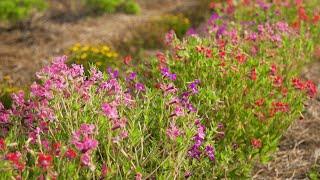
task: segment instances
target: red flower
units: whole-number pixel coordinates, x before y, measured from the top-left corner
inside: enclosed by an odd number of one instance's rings
[[[273,79],[273,86],[278,87],[282,86],[283,78],[279,76],[275,76]]]
[[[251,141],[251,145],[254,147],[252,148],[259,149],[262,147],[262,143],[260,139],[253,138]]]
[[[198,46],[200,45],[196,46],[196,51],[199,53],[203,53],[205,50],[206,49],[202,46]]]
[[[4,150],[6,147],[6,145],[4,139],[0,138],[0,150]]]
[[[245,63],[247,58],[246,58],[245,54],[243,54],[239,53],[236,57],[237,61],[241,64]]]
[[[45,169],[49,167],[50,165],[51,167],[52,161],[52,157],[49,155],[45,155],[47,154],[40,153],[38,156],[38,166]]]
[[[275,75],[277,71],[277,68],[275,64],[272,64],[270,68],[270,73],[271,75]]]
[[[306,83],[306,87],[309,97],[311,97],[311,98],[316,96],[317,92],[317,87],[316,86],[312,81],[308,80]]]
[[[301,6],[303,2],[303,0],[295,0],[296,6]]]
[[[104,162],[101,169],[101,175],[103,178],[106,177],[106,176],[108,172],[108,168],[106,164]]]
[[[252,68],[250,75],[250,79],[254,81],[257,79],[257,75],[255,67],[253,70]]]
[[[316,24],[320,21],[320,15],[315,13],[312,20],[313,23]]]
[[[304,8],[303,7],[299,7],[298,11],[298,15],[300,20],[307,21],[308,19],[308,17]]]
[[[292,78],[292,83],[295,88],[300,90],[304,90],[305,89],[305,85],[300,79],[296,78],[294,78],[293,80]]]
[[[207,48],[205,52],[207,58],[212,58],[212,50],[208,48]]]
[[[20,171],[23,171],[25,168],[25,164],[20,162],[15,162],[14,164],[14,168]]]
[[[281,89],[281,91],[283,96],[287,96],[288,92],[288,89],[284,87]]]
[[[53,153],[54,155],[59,156],[61,151],[60,147],[61,149],[61,143],[57,142],[58,143],[55,143],[51,146],[53,146],[52,150],[53,148]]]
[[[296,20],[298,21],[293,22],[291,26],[295,29],[296,29],[296,30],[300,28],[301,24],[300,25],[300,21]]]
[[[127,65],[129,65],[132,60],[132,59],[131,55],[128,55],[124,57],[123,62]]]
[[[289,105],[287,103],[279,102],[273,102],[272,104],[273,108],[273,112],[288,112],[289,110]]]
[[[216,5],[215,4],[214,2],[210,2],[209,7],[210,9],[214,9]]]
[[[266,101],[262,98],[257,100],[256,99],[255,104],[258,106],[262,106],[265,102]]]
[[[71,148],[69,148],[65,153],[65,157],[66,157],[70,160],[74,159],[75,157],[76,159],[77,153]]]
[[[219,51],[219,56],[222,58],[224,58],[226,54],[226,52],[224,51]]]
[[[17,151],[17,152],[8,153],[6,156],[6,160],[8,160],[12,162],[12,163],[19,162],[20,156],[21,158],[21,153]]]
[[[156,56],[158,60],[161,67],[165,66],[167,62],[167,60],[164,53],[160,52],[157,52]]]

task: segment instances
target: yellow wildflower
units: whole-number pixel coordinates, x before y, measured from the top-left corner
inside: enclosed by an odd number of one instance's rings
[[[111,49],[109,47],[104,45],[103,47],[102,45],[102,50],[105,51],[109,51]]]
[[[87,58],[87,54],[85,53],[83,54],[82,54],[80,58],[82,59],[82,60]]]
[[[90,47],[88,46],[84,46],[80,49],[83,51],[88,51]]]

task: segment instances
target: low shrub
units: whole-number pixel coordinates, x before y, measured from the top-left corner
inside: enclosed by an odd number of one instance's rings
[[[86,5],[90,8],[95,12],[102,12],[113,13],[117,11],[117,10],[121,10],[126,13],[131,14],[136,14],[140,12],[140,8],[138,4],[133,0],[85,0]]]
[[[21,89],[17,87],[16,87],[13,82],[10,76],[3,76],[5,77],[1,80],[0,81],[0,103],[1,101],[6,108],[7,108],[11,107],[11,94],[14,93],[18,92]]]
[[[191,25],[190,20],[182,14],[166,14],[166,15],[154,17],[148,22],[144,23],[140,26],[137,27],[137,31],[133,34],[130,32],[127,38],[124,38],[123,43],[121,43],[119,49],[125,53],[135,53],[142,49],[157,49],[165,47],[165,43],[163,39],[164,35],[170,30],[174,30],[179,38],[182,38],[190,27]]]
[[[83,65],[85,69],[90,69],[90,66],[93,65],[97,67],[99,69],[104,70],[108,67],[110,67],[114,68],[119,67],[122,62],[118,60],[118,53],[112,50],[110,46],[104,45],[82,45],[78,43],[69,48],[68,52],[69,56],[69,63],[72,64],[74,63]]]
[[[45,0],[1,0],[0,3],[0,20],[9,22],[14,23],[18,21],[24,20],[28,18],[34,11],[41,11],[46,9],[47,8],[47,4]]]

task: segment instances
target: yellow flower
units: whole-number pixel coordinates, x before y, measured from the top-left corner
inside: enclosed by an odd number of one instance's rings
[[[96,63],[97,66],[101,66],[102,64],[103,63],[99,61],[97,62]]]
[[[71,48],[71,51],[75,52],[79,50],[79,47],[75,46]]]
[[[103,47],[102,45],[102,50],[105,51],[109,51],[111,49],[109,47],[104,45]]]
[[[87,54],[85,53],[83,54],[82,54],[80,58],[83,60],[83,59],[87,58]]]
[[[112,57],[112,52],[109,52],[105,54],[107,57]]]
[[[7,81],[11,80],[11,77],[8,75],[4,76],[3,79]]]
[[[90,47],[88,46],[84,46],[80,49],[83,51],[88,51]]]
[[[93,47],[92,46],[91,51],[95,53],[99,53],[99,49],[95,47]]]
[[[184,18],[184,22],[187,24],[191,23],[190,22],[188,18]]]
[[[113,55],[112,53],[113,57],[117,58],[115,57],[118,57],[118,53],[114,52],[113,51]]]

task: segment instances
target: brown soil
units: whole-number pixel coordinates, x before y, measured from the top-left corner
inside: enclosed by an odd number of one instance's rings
[[[253,179],[259,179],[263,180],[272,179],[309,179],[308,175],[312,170],[320,173],[320,96],[319,92],[317,98],[310,100],[306,105],[306,110],[304,114],[304,119],[295,121],[285,134],[280,142],[279,149],[273,156],[273,160],[266,165],[258,164],[255,168],[255,174]],[[317,61],[306,67],[302,75],[304,78],[313,80],[316,84],[320,86],[320,61]]]

